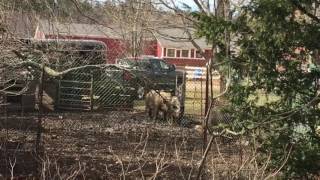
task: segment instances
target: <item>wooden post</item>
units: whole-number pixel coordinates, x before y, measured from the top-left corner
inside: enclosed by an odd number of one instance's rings
[[[56,88],[56,96],[55,109],[59,109],[60,105],[60,96],[61,92],[60,94],[61,86],[61,78],[58,79],[58,84]]]
[[[44,68],[45,66],[43,62],[42,64],[42,70],[39,83],[39,90],[37,96],[38,94],[38,106],[39,110],[38,115],[38,125],[37,129],[36,146],[36,151],[37,155],[39,153],[39,149],[41,141],[42,127],[43,109],[43,95],[44,83],[44,79],[45,73]]]
[[[183,81],[182,88],[181,97],[182,95],[181,100],[182,107],[181,112],[181,117],[184,115],[185,111],[185,107],[186,91],[186,85],[187,81],[186,74],[184,71],[183,76]]]
[[[214,95],[213,91],[214,87],[213,89],[213,82],[212,73],[211,71],[209,76],[210,84],[210,99],[214,98],[213,97],[213,93]]]
[[[207,65],[206,72],[206,81],[205,98],[205,117],[206,117],[209,111],[209,71],[210,73],[209,68]],[[204,118],[203,125],[203,127],[205,127],[203,131],[203,144],[202,151],[204,152],[206,148],[207,140],[207,128],[205,124],[206,124],[206,118]]]
[[[2,104],[4,108],[5,124],[6,132],[5,145],[4,143],[5,147],[5,154],[4,152],[5,159],[5,164],[7,169],[9,163],[8,160],[8,142],[9,138],[8,123],[8,111],[7,106],[8,104],[7,99],[7,95],[5,92],[3,95],[4,100],[3,98],[3,104]],[[8,171],[6,168],[5,173],[5,177],[8,177]],[[2,73],[4,74],[4,83],[6,80],[6,72]],[[5,82],[3,86],[4,88],[5,86]]]
[[[209,69],[207,66],[206,71],[206,82],[205,97],[205,114],[207,114],[209,106]]]
[[[91,73],[91,78],[90,93],[90,109],[92,112],[94,104],[94,100],[93,85],[93,80],[94,82],[93,77],[93,73]]]
[[[194,91],[193,104],[193,115],[197,114],[196,113],[195,110],[195,106],[196,94],[197,88],[195,82],[195,81],[194,79],[194,84],[195,84],[194,89],[195,87]]]
[[[202,80],[203,80],[201,76],[200,83],[201,88],[200,93],[200,102],[201,116],[203,116],[203,103],[202,105],[203,101],[203,94],[202,96],[203,92],[203,85]]]

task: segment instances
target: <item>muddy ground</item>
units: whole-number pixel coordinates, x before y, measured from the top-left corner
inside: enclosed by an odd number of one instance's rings
[[[197,173],[197,169],[202,155],[202,136],[194,130],[190,118],[185,119],[184,126],[170,125],[165,122],[150,122],[143,112],[131,111],[117,111],[101,113],[65,113],[47,114],[43,119],[43,129],[41,145],[36,154],[35,147],[37,128],[37,114],[24,115],[24,118],[8,114],[8,118],[2,117],[0,125],[2,129],[0,136],[1,141],[0,168],[1,177],[7,176],[52,179],[65,179],[69,178],[84,179],[194,179]],[[240,159],[238,148],[233,141],[223,141],[217,140],[218,149],[213,147],[209,154],[208,162],[201,179],[212,179],[212,169],[217,175],[221,170],[221,176],[225,175]],[[233,159],[229,160],[226,164],[226,159]]]

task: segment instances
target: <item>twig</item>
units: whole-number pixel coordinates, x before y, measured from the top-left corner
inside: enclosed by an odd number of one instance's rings
[[[191,166],[192,164],[191,169],[188,176],[188,180],[190,180],[193,172],[194,167],[193,163],[194,157],[194,150],[193,148],[191,159]]]
[[[294,146],[291,145],[288,153],[285,159],[282,164],[276,171],[265,178],[265,180],[269,179],[277,175],[287,162],[291,154],[292,150],[292,147]]]
[[[125,180],[126,178],[125,171],[124,167],[123,162],[119,157],[119,156],[115,154],[111,148],[110,146],[109,148],[109,152],[113,154],[111,155],[114,155],[119,163],[120,163],[122,172],[123,179]]]
[[[175,154],[177,161],[178,166],[181,177],[182,175],[183,180],[187,180],[186,179],[183,173],[182,169],[180,165],[180,148],[177,148],[177,146],[176,142],[174,143],[175,149]]]
[[[227,166],[228,164],[221,153],[220,150],[219,146],[216,139],[214,139],[216,146],[218,154],[222,160]]]
[[[200,178],[201,173],[204,165],[204,163],[207,157],[208,153],[211,148],[211,146],[215,138],[216,137],[212,135],[210,139],[209,144],[208,144],[203,156],[201,160],[200,165],[198,169],[198,171],[196,179],[199,180]]]
[[[311,13],[310,13],[305,9],[307,8],[304,8],[301,4],[300,5],[298,1],[294,0],[290,0],[291,4],[293,4],[295,6],[304,13],[318,23],[320,23],[320,19],[316,16]]]
[[[10,157],[9,159],[10,164],[10,168],[11,180],[15,179],[14,178],[14,170],[16,163],[16,158],[14,158],[13,162]]]
[[[269,153],[269,155],[267,159],[265,164],[260,168],[262,169],[261,172],[262,170],[261,175],[261,179],[263,177],[268,166],[270,162],[271,157],[271,153]],[[260,169],[257,170],[260,171]]]

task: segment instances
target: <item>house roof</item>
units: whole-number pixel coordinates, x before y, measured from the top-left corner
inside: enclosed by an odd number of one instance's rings
[[[189,38],[185,30],[181,28],[161,28],[163,29],[159,29],[156,34],[156,37],[162,46],[167,48],[186,49],[190,49],[195,48],[194,46],[189,39]],[[211,48],[207,43],[205,39],[206,38],[195,38],[194,41],[199,45],[201,49],[207,49]],[[195,30],[191,29],[189,29],[189,33],[190,31],[194,38],[195,36]]]
[[[105,37],[120,38],[120,34],[113,28],[115,27],[107,27],[102,25],[94,24],[89,24],[69,23],[60,23],[54,22],[47,20],[41,20],[39,24],[39,30],[45,34],[48,35],[64,35],[69,36],[67,35],[74,36],[92,36]]]
[[[107,27],[102,25],[92,24],[65,23],[61,23],[53,22],[46,20],[41,20],[39,24],[39,30],[47,35],[59,35],[82,36],[108,37],[112,38],[122,39],[122,35],[121,28],[115,26],[111,26]],[[158,28],[155,33],[151,34],[147,34],[146,37],[152,39],[155,37],[162,46],[167,48],[188,49],[195,48],[188,38],[186,32],[181,28]],[[194,40],[202,49],[206,49],[211,47],[205,42],[207,41],[203,38],[199,38]],[[195,30],[189,29],[193,35]]]

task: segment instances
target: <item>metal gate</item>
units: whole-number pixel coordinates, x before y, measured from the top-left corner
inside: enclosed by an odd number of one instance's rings
[[[88,110],[88,111],[93,109],[93,76],[92,74],[84,73],[73,73],[71,74],[62,78],[64,79],[59,80],[58,88],[57,105],[57,109],[62,110]]]

